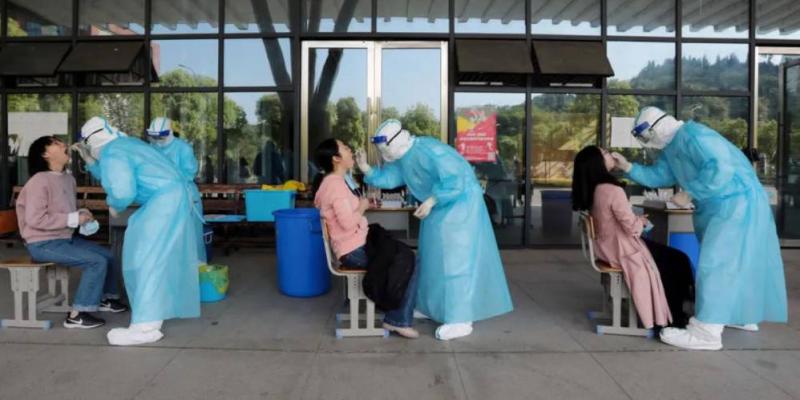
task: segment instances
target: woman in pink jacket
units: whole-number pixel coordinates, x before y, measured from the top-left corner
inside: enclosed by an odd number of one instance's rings
[[[365,248],[367,237],[368,223],[363,213],[370,207],[368,200],[362,197],[348,172],[354,167],[353,151],[341,141],[331,138],[322,142],[315,151],[315,162],[326,173],[319,175],[314,183],[315,197],[314,203],[319,210],[327,225],[333,250],[336,255],[346,266],[366,269],[369,262]],[[407,338],[417,338],[420,334],[413,327],[413,314],[416,301],[416,286],[418,274],[416,267],[407,285],[400,307],[394,310],[386,310],[383,328]]]
[[[588,146],[577,154],[574,161],[572,196],[573,209],[577,211],[589,211],[593,218],[596,236],[595,243],[596,253],[599,258],[623,269],[623,275],[630,290],[639,316],[644,326],[649,329],[655,325],[684,327],[689,319],[682,308],[684,301],[690,300],[692,277],[690,262],[686,255],[677,250],[641,237],[644,229],[649,223],[645,216],[638,216],[634,213],[623,189],[624,185],[610,173],[615,164],[609,152],[595,146]]]

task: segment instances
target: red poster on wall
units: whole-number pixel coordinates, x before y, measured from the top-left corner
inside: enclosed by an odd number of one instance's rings
[[[496,127],[497,113],[495,112],[488,116],[481,109],[471,109],[457,117],[457,136],[455,142],[456,149],[468,162],[495,162],[496,158],[497,143],[496,136]]]

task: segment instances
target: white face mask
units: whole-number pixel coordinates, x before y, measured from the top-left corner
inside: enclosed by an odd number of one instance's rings
[[[99,224],[97,220],[92,220],[88,222],[87,222],[79,227],[79,233],[84,236],[90,236],[94,234],[99,231]]]

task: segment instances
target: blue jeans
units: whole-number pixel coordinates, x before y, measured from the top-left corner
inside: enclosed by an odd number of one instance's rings
[[[80,268],[82,272],[79,286],[75,294],[72,309],[76,311],[82,311],[89,312],[97,310],[102,297],[109,298],[119,298],[119,271],[115,266],[111,251],[93,242],[76,237],[71,239],[57,239],[25,244],[32,259],[39,262],[51,262],[70,267]]]
[[[410,278],[404,295],[399,308],[385,312],[384,322],[397,327],[409,327],[413,325],[413,312],[415,307],[418,278],[418,264],[414,270]],[[367,254],[363,246],[341,257],[341,261],[346,265],[351,267],[366,268],[368,263]]]

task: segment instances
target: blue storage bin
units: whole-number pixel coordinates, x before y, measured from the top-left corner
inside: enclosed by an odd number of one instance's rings
[[[296,191],[271,190],[269,191],[254,189],[244,190],[246,217],[247,221],[256,222],[270,222],[274,221],[273,212],[278,210],[294,208]]]

